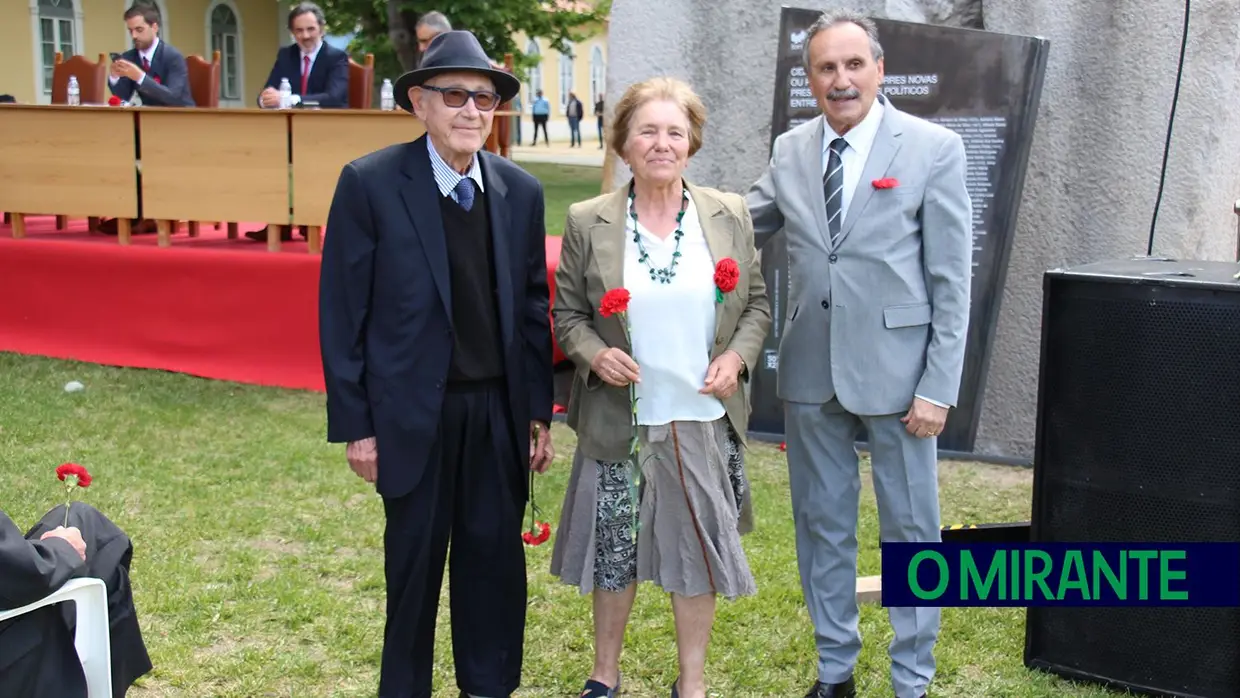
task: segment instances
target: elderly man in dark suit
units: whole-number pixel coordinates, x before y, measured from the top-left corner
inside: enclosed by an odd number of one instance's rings
[[[112,93],[124,101],[132,101],[135,93],[140,96],[143,106],[190,107],[196,106],[191,93],[186,60],[179,51],[159,38],[160,11],[151,3],[135,2],[123,15],[134,46],[111,64],[109,79],[109,87]]]
[[[124,532],[99,511],[84,503],[74,503],[70,508],[67,528],[63,504],[51,510],[25,536],[5,513],[0,510],[0,610],[19,608],[48,596],[74,577],[102,578],[107,588],[113,698],[123,698],[133,682],[152,668],[138,623],[129,582],[129,568],[133,545]],[[75,610],[65,604],[45,607],[0,623],[0,696],[19,696],[23,698],[86,698],[87,692],[84,673],[74,645]]]
[[[311,102],[322,108],[347,108],[349,98],[349,70],[347,53],[324,42],[325,28],[325,15],[317,5],[311,2],[301,2],[292,8],[288,15],[288,28],[296,42],[279,50],[265,87],[258,98],[258,106],[265,108],[280,107],[279,90],[281,79],[288,79],[292,90],[293,107]]]
[[[521,85],[515,76],[495,69],[472,33],[454,30],[435,37],[418,69],[402,75],[394,86],[397,103],[425,123],[427,135],[367,155],[343,167],[329,214],[321,271],[320,332],[327,393],[327,440],[347,443],[346,456],[356,474],[375,485],[384,502],[387,614],[379,693],[384,698],[430,698],[434,636],[443,571],[451,537],[450,575],[452,632],[457,682],[464,696],[500,698],[515,692],[520,682],[527,587],[521,532],[529,471],[544,472],[553,455],[549,437],[553,391],[543,192],[539,181],[507,160],[484,151],[496,107],[515,96]]]

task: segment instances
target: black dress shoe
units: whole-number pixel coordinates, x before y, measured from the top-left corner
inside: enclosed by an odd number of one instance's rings
[[[852,676],[851,676],[843,682],[835,684],[826,684],[820,681],[816,681],[815,684],[805,696],[804,698],[856,698],[855,682]]]

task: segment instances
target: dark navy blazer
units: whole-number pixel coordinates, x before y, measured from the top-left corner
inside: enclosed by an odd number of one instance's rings
[[[295,43],[280,49],[264,89],[268,87],[278,90],[282,78],[289,79],[293,94],[301,95],[302,102],[313,101],[323,108],[347,108],[349,97],[349,80],[348,53],[323,42],[315,59],[309,76],[307,93],[303,95],[301,91],[302,55],[300,46]]]
[[[180,106],[191,107],[196,106],[190,88],[186,60],[179,51],[160,39],[152,58],[150,68],[142,84],[138,85],[128,77],[121,77],[115,85],[108,80],[110,91],[125,102],[131,100],[135,90],[141,97],[144,106],[176,107]],[[141,68],[142,60],[138,50],[134,48],[122,53],[123,58]]]
[[[390,146],[357,159],[343,168],[330,209],[321,260],[319,310],[321,352],[327,392],[327,438],[338,443],[377,437],[379,494],[389,498],[410,493],[425,472],[437,431],[454,346],[448,256],[438,190],[425,136],[413,142]],[[532,419],[551,424],[553,405],[552,348],[543,187],[537,179],[508,160],[485,151],[479,153],[494,248],[495,270],[510,416],[519,463],[529,464],[529,426]]]

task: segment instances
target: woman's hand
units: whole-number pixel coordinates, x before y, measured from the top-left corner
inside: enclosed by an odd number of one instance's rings
[[[727,399],[735,393],[739,385],[739,377],[743,367],[743,361],[738,353],[729,349],[716,358],[708,367],[704,387],[698,391],[702,394],[712,394],[721,399]]]
[[[607,348],[598,352],[591,362],[591,369],[607,384],[618,387],[624,387],[632,383],[640,382],[639,367],[633,359],[623,351],[617,348]]]

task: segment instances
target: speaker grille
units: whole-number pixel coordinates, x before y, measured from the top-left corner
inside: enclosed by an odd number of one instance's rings
[[[1240,542],[1240,292],[1097,280],[1052,278],[1047,285],[1039,422],[1039,442],[1032,535],[1039,541],[1164,542]],[[1164,608],[1042,609],[1029,609],[1029,659],[1036,664],[1139,689],[1220,698],[1240,697],[1240,610]]]

